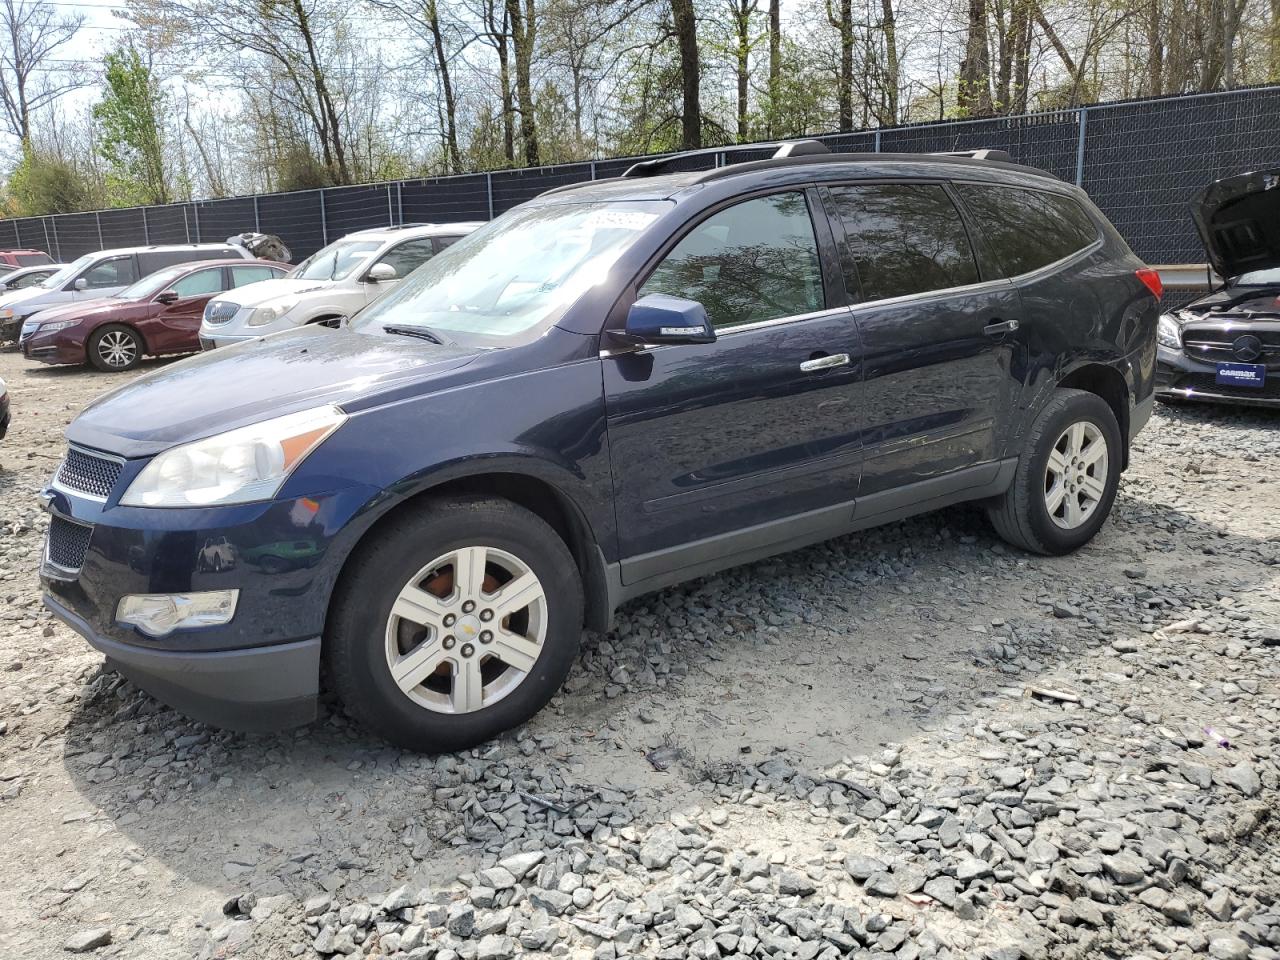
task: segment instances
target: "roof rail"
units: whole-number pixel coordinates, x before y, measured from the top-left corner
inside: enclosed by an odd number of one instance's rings
[[[773,159],[797,156],[819,155],[831,153],[825,144],[812,138],[771,143],[746,144],[707,148],[670,154],[652,159],[637,162],[622,173],[623,178],[634,178],[652,176],[662,171],[671,163],[679,159],[690,157],[757,151],[771,147],[777,148],[772,155]]]
[[[936,152],[928,155],[964,158],[1005,162],[1013,162],[1010,154],[1006,150],[985,148],[965,151],[943,152]]]

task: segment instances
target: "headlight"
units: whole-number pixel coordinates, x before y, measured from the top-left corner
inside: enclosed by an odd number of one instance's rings
[[[286,300],[263,306],[252,311],[246,322],[246,326],[259,326],[268,324],[285,315],[297,304],[297,300]]]
[[[1180,349],[1182,345],[1181,340],[1181,328],[1179,323],[1171,314],[1162,314],[1159,318],[1157,328],[1157,340],[1159,344],[1176,349]]]
[[[158,507],[180,507],[253,502],[272,498],[295,467],[346,419],[344,412],[331,405],[277,418],[176,447],[157,455],[132,482],[121,499],[123,505]]]
[[[7,308],[0,308],[0,319],[12,319],[14,316],[14,312],[13,308],[5,307]]]
[[[64,320],[33,324],[36,332],[42,334],[52,333],[75,325],[80,321],[76,320]],[[23,332],[26,332],[27,327],[32,321],[26,321],[23,326]]]

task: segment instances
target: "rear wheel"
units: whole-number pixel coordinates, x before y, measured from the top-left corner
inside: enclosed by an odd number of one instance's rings
[[[87,346],[88,359],[97,369],[105,371],[123,371],[131,369],[139,363],[144,353],[144,345],[140,335],[129,327],[117,325],[109,325],[98,329],[90,336]]]
[[[987,510],[994,527],[1003,540],[1033,552],[1054,555],[1069,553],[1090,540],[1102,526],[1114,503],[1123,455],[1121,433],[1114,414],[1108,404],[1095,394],[1073,389],[1059,389],[1032,426],[1011,487]]]
[[[473,746],[529,719],[556,693],[572,665],[583,626],[583,591],[575,562],[556,532],[535,514],[504,500],[461,499],[432,502],[401,519],[395,516],[348,568],[325,634],[326,657],[332,682],[349,713],[391,741],[409,749],[428,751],[458,750]]]

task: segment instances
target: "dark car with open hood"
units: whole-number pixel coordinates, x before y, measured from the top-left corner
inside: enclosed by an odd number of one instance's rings
[[[1203,191],[1193,207],[1193,217],[1213,270],[1226,280],[1220,288],[1160,318],[1157,381],[1157,398],[1167,402],[1199,401],[1280,407],[1280,168],[1218,180]]]
[[[425,750],[466,748],[527,720],[555,694],[573,664],[584,627],[602,631],[625,600],[744,562],[962,501],[981,502],[1002,538],[1033,553],[1063,555],[1087,543],[1106,521],[1135,436],[1151,413],[1160,284],[1079,188],[1000,156],[834,155],[808,140],[780,145],[774,158],[680,172],[684,155],[637,163],[621,177],[554,190],[509,211],[442,251],[339,329],[306,326],[208,352],[138,379],[93,402],[68,427],[69,450],[44,494],[52,515],[41,573],[47,605],[140,686],[196,718],[245,730],[313,719],[322,672],[350,713],[397,744]]]

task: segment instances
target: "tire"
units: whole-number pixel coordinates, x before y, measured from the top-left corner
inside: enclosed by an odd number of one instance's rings
[[[429,502],[411,512],[393,516],[348,563],[331,608],[323,642],[329,681],[351,716],[398,746],[424,752],[454,751],[472,747],[528,720],[556,694],[574,662],[583,628],[583,590],[577,567],[565,543],[545,521],[526,509],[501,499],[463,498]],[[505,599],[510,609],[503,613],[504,590],[518,579],[526,586]],[[416,677],[424,664],[435,664],[421,680]],[[482,583],[478,592],[467,587],[472,581]],[[511,606],[536,595],[526,606]],[[402,682],[393,677],[393,660]],[[400,617],[397,610],[420,619]]]
[[[123,325],[111,324],[102,327],[94,331],[89,338],[86,351],[90,363],[99,370],[110,372],[118,372],[130,370],[137,366],[145,352],[145,345],[140,335],[134,330]]]
[[[1078,549],[1094,537],[1110,513],[1116,495],[1124,451],[1120,429],[1112,409],[1097,395],[1076,389],[1059,389],[1034,421],[1010,489],[988,506],[988,514],[998,535],[1011,544],[1043,555],[1063,555]],[[1073,438],[1067,434],[1068,428],[1078,425],[1084,442],[1082,457],[1071,457]],[[1070,463],[1074,459],[1081,463],[1097,454],[1092,442],[1104,442],[1105,466],[1099,459],[1079,468]],[[1064,465],[1064,471],[1050,473],[1050,458],[1057,446],[1060,452],[1054,463]],[[1053,512],[1049,505],[1061,491],[1062,496]],[[1060,487],[1054,481],[1065,477]]]

